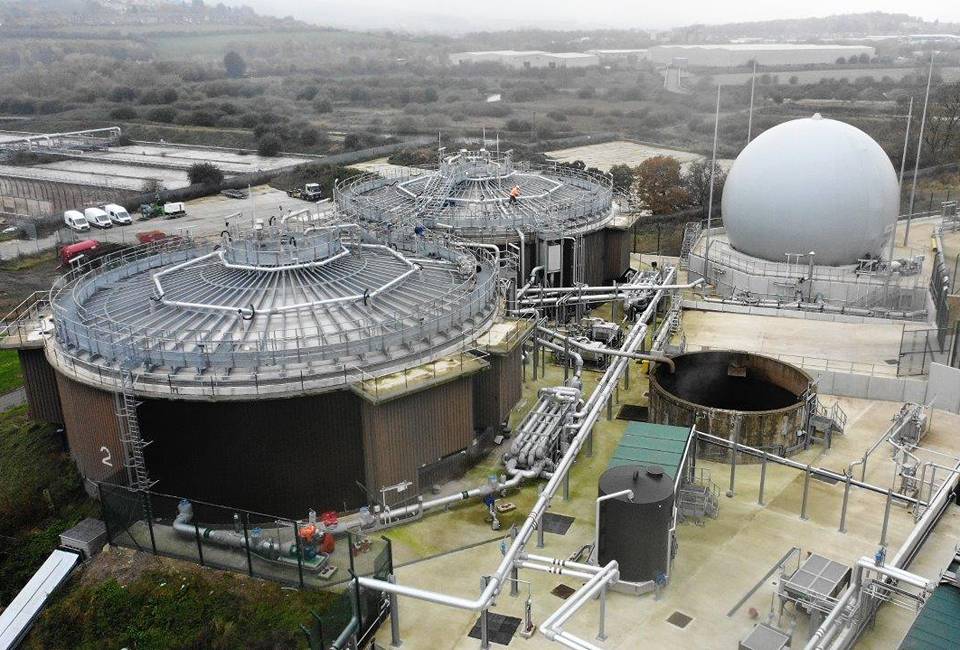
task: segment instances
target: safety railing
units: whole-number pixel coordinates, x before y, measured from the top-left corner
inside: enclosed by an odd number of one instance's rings
[[[416,314],[395,314],[378,322],[357,320],[351,329],[315,326],[268,330],[244,341],[184,327],[135,329],[122,323],[106,322],[84,311],[83,304],[98,289],[137,273],[189,259],[213,250],[213,241],[185,240],[151,244],[103,258],[100,268],[84,265],[56,281],[50,295],[59,348],[57,355],[65,357],[71,367],[78,367],[99,377],[112,373],[107,366],[120,360],[137,362],[147,368],[142,380],[159,384],[183,381],[181,375],[149,373],[151,367],[196,368],[198,377],[186,380],[187,385],[214,386],[220,381],[226,384],[267,382],[269,375],[231,371],[219,380],[208,371],[213,368],[236,369],[326,361],[327,368],[300,371],[302,381],[313,379],[312,374],[344,375],[346,382],[353,379],[348,368],[335,364],[337,359],[370,353],[381,353],[399,346],[413,346],[433,336],[448,332],[447,349],[470,336],[460,326],[472,318],[475,322],[496,312],[499,281],[488,253],[479,254],[484,272],[470,277],[420,306]],[[295,375],[278,383],[296,381]]]

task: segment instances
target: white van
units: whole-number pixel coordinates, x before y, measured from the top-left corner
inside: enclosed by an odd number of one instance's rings
[[[76,231],[81,232],[90,230],[90,225],[82,212],[75,210],[66,210],[63,216],[65,225],[69,228]]]
[[[119,225],[127,225],[132,223],[132,219],[127,210],[122,206],[115,204],[107,204],[103,206],[103,210],[107,213],[111,221]]]
[[[112,227],[112,222],[107,212],[100,208],[93,207],[84,209],[84,215],[87,221],[93,226],[104,229]]]

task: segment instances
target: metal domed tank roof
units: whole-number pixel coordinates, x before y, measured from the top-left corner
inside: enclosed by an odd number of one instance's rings
[[[793,120],[767,130],[747,145],[734,162],[727,179],[722,198],[723,221],[732,246],[743,253],[783,263],[786,254],[815,252],[815,264],[835,266],[853,264],[866,255],[877,256],[899,211],[899,188],[896,174],[886,152],[868,135],[850,124],[816,116]]]

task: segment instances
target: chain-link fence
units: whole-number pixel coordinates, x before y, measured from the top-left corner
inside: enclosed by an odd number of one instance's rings
[[[314,615],[313,620],[300,626],[311,648],[345,647],[351,638],[364,639],[373,634],[388,613],[389,601],[382,593],[361,588],[355,578],[368,575],[386,581],[393,572],[392,549],[387,538],[374,539],[361,535],[325,532],[322,524],[298,521],[159,493],[135,490],[122,485],[99,483],[98,489],[109,541],[113,545],[196,563],[207,567],[238,572],[290,586],[337,594],[329,608]]]

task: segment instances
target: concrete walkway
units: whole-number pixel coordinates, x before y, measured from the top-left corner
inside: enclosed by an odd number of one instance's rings
[[[0,396],[0,412],[2,412],[26,403],[26,394],[25,389],[22,387],[1,395]]]

